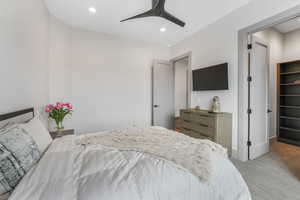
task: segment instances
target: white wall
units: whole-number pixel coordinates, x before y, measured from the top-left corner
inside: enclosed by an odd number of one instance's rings
[[[50,16],[49,25],[49,101],[53,104],[59,101],[67,102],[71,102],[72,98],[71,81],[72,74],[71,63],[71,41],[72,29],[59,20],[52,16]],[[72,116],[67,116],[64,121],[64,128],[72,128],[71,120]],[[56,126],[53,120],[49,120],[50,129],[55,129]]]
[[[151,125],[151,67],[153,59],[170,59],[170,53],[169,48],[138,41],[124,39],[100,33],[87,31],[80,29],[68,27],[51,16],[50,25],[50,95],[51,102],[62,101],[71,101],[74,105],[75,111],[71,119],[66,121],[65,127],[70,128],[75,128],[77,133],[81,133],[124,128],[135,126],[140,126],[142,127]]]
[[[151,125],[151,67],[153,59],[169,59],[169,49],[164,47],[160,47],[141,42],[113,37],[108,35],[76,29],[73,29],[72,34],[72,99],[76,109],[72,120],[74,127],[80,133],[90,131],[97,131],[124,128],[132,126],[140,126],[142,127]]]
[[[186,109],[187,107],[187,98],[188,92],[187,94],[188,89],[187,82],[188,64],[188,60],[186,59],[176,61],[174,66],[175,80],[175,116],[178,117],[180,116],[180,110],[182,109]]]
[[[270,75],[269,78],[270,78],[269,85],[269,108],[273,111],[271,114],[270,135],[268,136],[273,137],[277,135],[277,129],[276,131],[277,123],[277,64],[281,62],[283,57],[284,49],[284,35],[277,31],[271,28],[265,30],[254,34],[257,37],[266,42],[269,46],[270,55],[269,60],[269,71]]]
[[[49,79],[50,89],[49,87],[50,102],[54,103],[58,101],[71,101],[71,34],[71,28],[63,23],[59,20],[52,16],[51,15],[49,26],[49,68],[50,66],[49,75]]]
[[[284,61],[295,60],[299,60],[300,58],[300,29],[293,31],[288,33],[284,35],[284,42],[283,59]]]
[[[0,72],[1,76],[0,83],[0,89],[2,93],[0,101],[0,113],[7,112],[34,106],[42,113],[46,104],[58,101],[70,101],[75,104],[75,115],[65,123],[66,128],[74,127],[77,132],[95,131],[135,126],[149,126],[151,121],[151,65],[153,59],[170,59],[170,52],[167,48],[146,43],[118,38],[98,33],[71,28],[48,14],[42,0],[29,0],[21,6],[18,0],[5,0],[0,2],[0,22],[1,26],[0,33]]]
[[[42,112],[44,105],[48,103],[49,96],[48,87],[49,89],[48,66],[48,21],[49,19],[48,12],[44,5],[43,1],[39,0],[26,0],[26,3],[18,0],[0,0],[0,7],[0,87],[1,94],[0,103],[0,113],[4,113],[34,106]]]
[[[221,100],[222,111],[233,113],[233,149],[237,150],[237,142],[238,134],[242,134],[237,132],[238,122],[238,31],[242,29],[288,9],[298,5],[300,1],[292,0],[287,0],[283,1],[279,0],[253,0],[247,5],[235,11],[223,18],[208,26],[189,38],[172,47],[171,54],[173,58],[187,52],[192,51],[192,68],[194,69],[224,62],[229,62],[229,91],[203,92],[193,93],[192,100],[192,106],[198,105],[202,108],[209,108],[210,102],[213,96],[220,96]]]

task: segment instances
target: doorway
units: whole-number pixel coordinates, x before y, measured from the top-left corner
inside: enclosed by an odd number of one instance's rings
[[[280,136],[280,130],[285,128],[285,133],[299,130],[294,127],[286,129],[284,126],[298,124],[291,121],[296,119],[292,118],[281,120],[280,116],[284,114],[292,114],[287,109],[297,108],[298,104],[292,105],[281,105],[282,99],[287,103],[300,102],[300,94],[299,101],[293,100],[298,97],[293,92],[297,90],[290,88],[295,86],[295,83],[281,83],[281,81],[297,81],[298,78],[287,78],[282,76],[295,76],[296,72],[286,71],[284,70],[296,69],[298,65],[300,71],[300,62],[295,61],[300,59],[300,52],[294,52],[299,47],[294,47],[300,44],[300,20],[299,9],[291,10],[239,31],[239,128],[238,156],[240,160],[246,161],[258,158],[269,152],[274,157],[284,161],[287,166],[295,166],[296,161],[300,166],[300,159],[293,155],[300,155],[300,148],[296,146],[292,146],[285,143],[281,143]],[[269,57],[267,66],[268,72],[259,70],[264,56],[267,52],[267,48],[269,52]],[[279,66],[283,65],[286,66],[286,62],[294,64],[288,69],[284,69]],[[292,113],[300,116],[300,103],[299,105],[299,111]],[[289,148],[299,152],[291,154]],[[283,94],[283,92],[291,92],[291,94]],[[288,84],[293,86],[286,89]],[[268,73],[267,77],[263,74]],[[298,37],[296,32],[299,32]],[[298,174],[300,169],[298,167]]]
[[[174,71],[174,87],[175,93],[174,91],[175,111],[175,117],[179,117],[181,108],[182,109],[187,109],[188,107],[188,98],[189,94],[188,89],[188,75],[189,71],[188,66],[188,59],[187,57],[176,61],[173,63]]]
[[[170,129],[175,129],[175,122],[179,115],[181,109],[186,109],[190,107],[191,101],[191,53],[187,53],[169,61],[165,61],[159,60],[154,61],[152,69],[152,126],[161,126]]]

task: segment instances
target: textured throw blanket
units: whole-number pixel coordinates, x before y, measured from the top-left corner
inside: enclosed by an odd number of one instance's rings
[[[101,145],[117,149],[123,151],[136,151],[150,154],[168,161],[172,162],[179,167],[186,169],[204,181],[208,181],[213,171],[213,166],[210,157],[211,152],[215,152],[225,156],[227,156],[227,150],[221,146],[208,140],[198,140],[184,135],[177,132],[158,127],[150,127],[152,128],[138,129],[131,129],[120,131],[115,131],[85,135],[79,136],[76,140],[76,145]]]

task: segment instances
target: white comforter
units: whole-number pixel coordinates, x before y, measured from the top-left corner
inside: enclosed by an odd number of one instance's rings
[[[159,159],[152,155],[137,152],[127,151],[120,151],[96,145],[84,147],[75,145],[75,136],[68,136],[54,141],[46,153],[40,161],[22,180],[9,199],[12,200],[251,200],[250,195],[247,187],[240,174],[227,158],[214,153],[211,157],[216,170],[208,182],[203,182],[199,178],[184,170],[178,168],[170,162]]]

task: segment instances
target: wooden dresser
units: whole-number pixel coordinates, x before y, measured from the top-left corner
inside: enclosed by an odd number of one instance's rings
[[[228,149],[229,156],[231,155],[232,147],[232,113],[211,113],[205,110],[197,110],[190,109],[186,110],[180,110],[181,127],[177,127],[177,130],[182,133],[195,138],[202,139],[208,139],[217,143]]]

